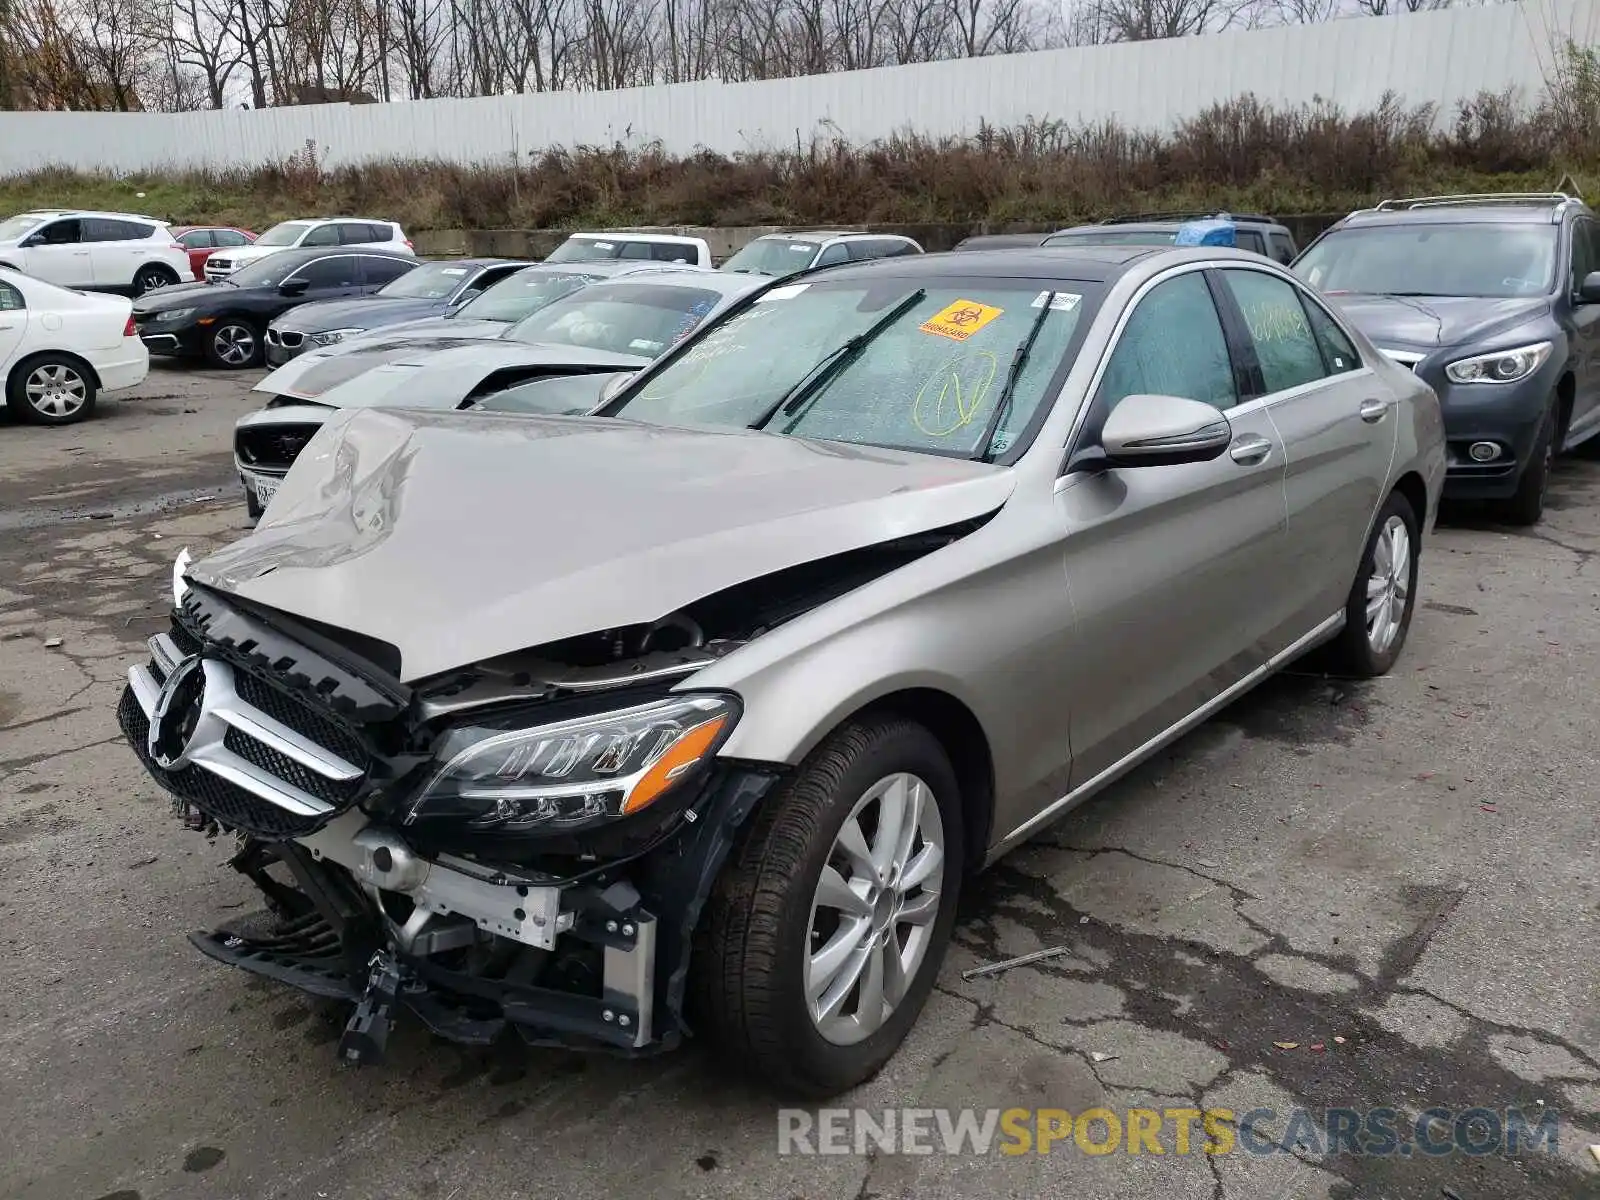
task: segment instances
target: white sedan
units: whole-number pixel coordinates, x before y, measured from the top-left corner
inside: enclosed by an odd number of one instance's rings
[[[83,419],[92,412],[98,393],[131,388],[146,379],[150,358],[131,320],[132,301],[118,296],[84,293],[60,287],[0,266],[0,379],[4,380],[0,406],[9,406],[14,417],[30,423],[64,425]]]

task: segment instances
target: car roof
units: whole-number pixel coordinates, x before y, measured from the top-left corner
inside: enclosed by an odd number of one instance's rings
[[[1138,245],[1096,245],[1077,247],[1036,247],[1002,248],[891,257],[825,268],[815,276],[831,282],[862,277],[869,279],[890,278],[1007,278],[1030,279],[1069,278],[1090,282],[1106,282],[1117,278],[1139,261],[1155,254],[1172,253],[1173,247]],[[808,273],[798,277],[803,280],[814,277]]]
[[[285,224],[294,223],[314,225],[345,221],[392,225],[398,227],[399,223],[389,218],[382,218],[345,215],[341,216],[288,218],[276,224]]]
[[[1340,227],[1429,224],[1525,224],[1536,225],[1557,223],[1568,206],[1503,204],[1459,205],[1440,204],[1411,208],[1356,210],[1340,221]],[[1582,211],[1582,204],[1573,206],[1578,211]]]
[[[421,265],[433,265],[455,267],[480,267],[511,265],[521,265],[530,266],[537,265],[527,260],[523,260],[495,257],[463,257],[459,258],[429,260]]]
[[[817,244],[837,240],[886,239],[910,242],[912,239],[904,235],[892,233],[876,233],[857,230],[806,230],[802,231],[780,231],[759,235],[755,240],[791,241]]]
[[[50,218],[73,217],[98,217],[135,220],[161,225],[167,225],[165,221],[150,215],[121,211],[70,209],[51,209],[45,210],[35,209],[16,214],[18,216]]]
[[[262,262],[272,262],[279,265],[286,263],[302,263],[328,257],[355,255],[377,257],[420,264],[412,255],[390,250],[379,246],[348,245],[310,248],[300,247],[284,249],[265,257],[250,259],[244,266],[252,266]]]
[[[617,278],[598,281],[588,288],[605,288],[613,284],[632,286],[642,284],[696,288],[713,291],[724,297],[736,297],[764,286],[770,281],[770,277],[699,269],[670,269],[621,275]]]
[[[694,236],[630,230],[602,230],[600,231],[575,231],[570,234],[568,239],[619,240],[628,240],[669,244],[700,243],[705,240]]]

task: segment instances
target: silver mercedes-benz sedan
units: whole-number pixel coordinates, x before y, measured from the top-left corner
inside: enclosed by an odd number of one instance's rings
[[[339,1048],[348,1061],[380,1059],[392,1021],[407,1012],[445,1038],[657,1051],[694,1032],[787,1093],[831,1095],[871,1077],[896,1051],[933,987],[967,878],[1284,664],[1315,648],[1358,677],[1389,671],[1405,642],[1446,465],[1438,400],[1272,261],[1234,250],[1113,247],[914,256],[811,273],[764,286],[670,350],[585,416],[371,409],[331,412],[245,540],[174,572],[174,619],[130,677],[118,716],[133,748],[194,828],[240,834],[232,864],[262,886],[268,910],[192,938],[212,958],[354,1006]]]

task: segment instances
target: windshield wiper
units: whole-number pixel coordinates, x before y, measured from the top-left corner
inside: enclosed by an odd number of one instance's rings
[[[1048,316],[1057,293],[1051,290],[1044,296],[1039,315],[1034,320],[1028,332],[1014,351],[1005,382],[978,446],[975,457],[979,460],[988,460],[990,447],[1002,420],[1009,409],[1013,393],[1029,354]]]
[[[787,416],[794,415],[809,398],[820,393],[822,387],[858,356],[875,339],[926,296],[925,289],[919,288],[905,297],[865,330],[853,336],[824,356],[749,425],[750,429],[761,429],[781,412]]]

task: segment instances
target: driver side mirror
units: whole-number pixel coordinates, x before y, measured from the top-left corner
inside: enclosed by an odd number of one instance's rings
[[[309,280],[302,277],[282,280],[279,285],[278,290],[280,294],[286,297],[293,297],[302,295],[308,290]]]
[[[1583,303],[1600,303],[1600,271],[1590,271],[1580,283],[1578,290],[1578,300]]]
[[[1196,400],[1166,395],[1138,394],[1125,397],[1112,409],[1103,426],[1101,444],[1108,465],[1127,467],[1170,465],[1208,461],[1219,456],[1233,440],[1229,420],[1215,407]]]

